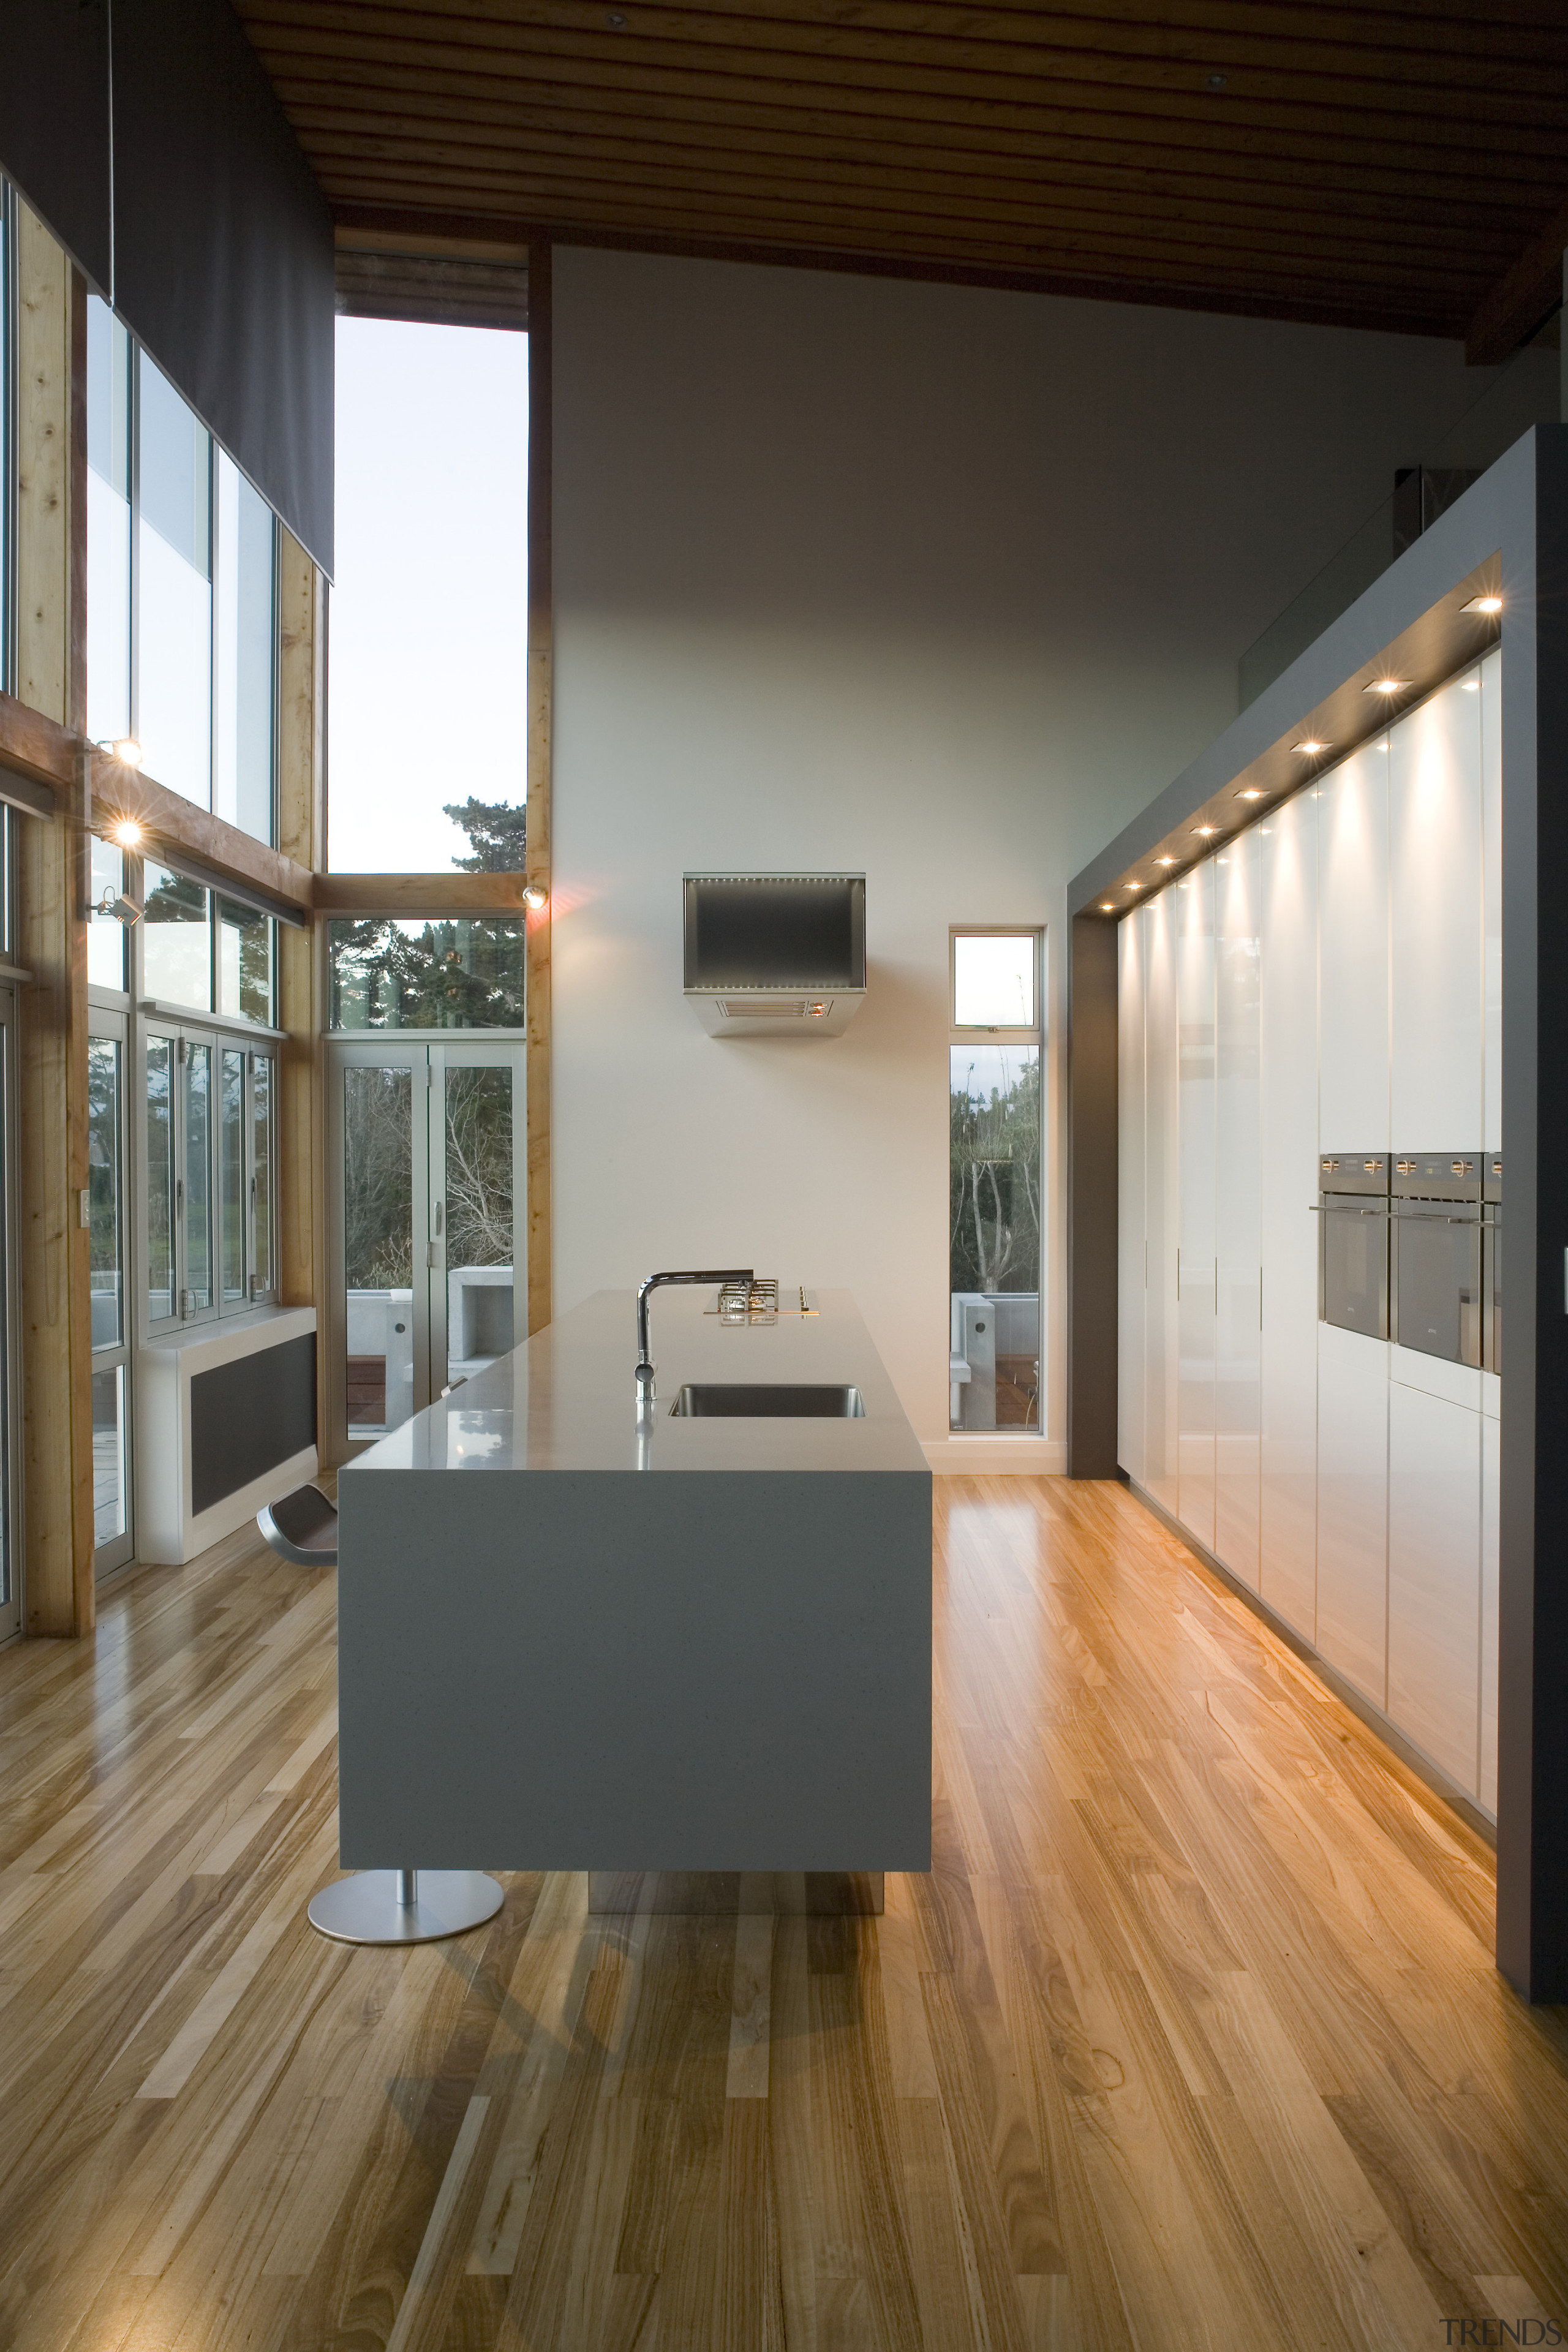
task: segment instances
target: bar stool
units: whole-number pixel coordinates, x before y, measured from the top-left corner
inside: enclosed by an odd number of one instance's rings
[[[307,1907],[310,1923],[329,1938],[355,1945],[415,1944],[458,1936],[486,1922],[500,1909],[505,1895],[497,1879],[475,1871],[371,1870],[340,1880],[318,1892]],[[338,1511],[314,1486],[306,1485],[257,1513],[258,1528],[271,1550],[292,1565],[317,1568],[335,1566],[338,1559]]]

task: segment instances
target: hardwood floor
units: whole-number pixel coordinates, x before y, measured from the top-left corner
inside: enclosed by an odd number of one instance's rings
[[[1500,2340],[1499,2320],[1568,2322],[1568,2017],[1522,2008],[1490,1968],[1491,1864],[1485,1847],[1120,1488],[1049,1480],[937,1480],[935,1869],[889,1882],[886,1916],[862,1920],[587,1918],[583,1876],[515,1875],[498,1919],[461,1942],[396,1955],[324,1943],[302,1914],[334,1864],[333,1578],[284,1568],[246,1536],[109,1594],[93,1641],[0,1653],[0,2344],[19,2352],[218,2352],[340,2347],[860,2352],[860,2347],[1435,2347]]]

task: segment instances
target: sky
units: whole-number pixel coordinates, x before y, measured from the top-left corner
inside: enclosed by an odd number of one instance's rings
[[[527,336],[514,332],[340,318],[336,329],[336,558],[329,624],[328,865],[336,871],[443,871],[468,850],[467,839],[441,813],[445,801],[522,801],[526,776],[526,595]]]

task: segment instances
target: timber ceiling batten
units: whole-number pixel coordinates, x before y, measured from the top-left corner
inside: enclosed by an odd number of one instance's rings
[[[1138,298],[1461,335],[1551,229],[1568,194],[1568,24],[1556,0],[1312,7],[1214,0],[1150,14],[1120,0],[1089,10],[729,0],[698,9],[664,0],[452,0],[399,6],[369,0],[237,0],[237,11],[344,231],[442,230],[475,240],[546,233],[1031,283]],[[1501,308],[1530,310],[1529,287]]]

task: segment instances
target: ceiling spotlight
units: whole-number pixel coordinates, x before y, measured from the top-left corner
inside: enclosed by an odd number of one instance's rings
[[[549,903],[549,894],[545,887],[538,882],[528,882],[521,892],[522,903],[531,912],[541,912]]]
[[[1503,610],[1503,600],[1500,593],[1485,593],[1473,597],[1462,605],[1461,610],[1468,613],[1475,613],[1486,615],[1495,615]]]
[[[116,760],[120,764],[134,769],[141,768],[143,754],[141,745],[135,738],[127,735],[119,739],[99,740],[94,748]]]
[[[1170,867],[1178,862],[1177,858],[1173,856],[1162,856],[1155,862],[1163,867]]]
[[[1409,682],[1391,677],[1384,677],[1370,681],[1363,690],[1368,693],[1374,693],[1388,696],[1405,689]]]
[[[1101,902],[1100,911],[1110,913],[1115,912],[1114,905],[1110,902]]]
[[[1125,889],[1135,891],[1143,887],[1141,880],[1134,879],[1127,882],[1122,885]]]
[[[127,851],[134,851],[141,846],[143,837],[143,830],[139,822],[130,817],[122,817],[110,824],[107,830],[107,837],[117,845]]]
[[[1215,835],[1219,830],[1218,826],[1211,824],[1200,824],[1192,828],[1194,834],[1206,837]]]
[[[1236,796],[1243,801],[1253,802],[1267,796],[1262,788],[1245,788]]]
[[[1318,739],[1310,737],[1299,741],[1291,747],[1294,751],[1308,756],[1317,756],[1328,748],[1325,742]]]

